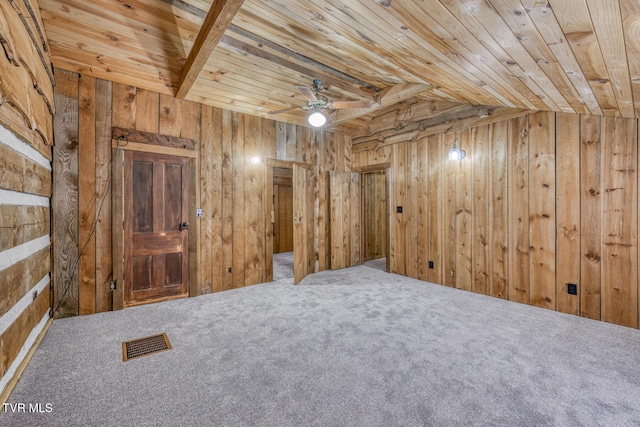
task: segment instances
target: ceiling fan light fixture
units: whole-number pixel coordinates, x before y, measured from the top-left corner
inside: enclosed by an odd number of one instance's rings
[[[308,120],[309,124],[314,127],[320,127],[324,125],[326,123],[327,119],[325,115],[322,112],[318,111],[314,111],[313,113],[309,115]]]

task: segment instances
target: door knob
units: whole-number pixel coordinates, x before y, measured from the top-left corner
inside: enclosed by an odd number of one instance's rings
[[[179,230],[181,231],[190,229],[189,228],[189,224],[188,222],[184,222],[179,225]]]

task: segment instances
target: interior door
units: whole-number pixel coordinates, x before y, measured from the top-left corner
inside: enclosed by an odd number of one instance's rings
[[[330,197],[330,228],[331,248],[330,267],[333,270],[362,264],[361,255],[360,231],[361,213],[361,196],[360,175],[356,173],[337,171],[330,171],[329,193]]]
[[[294,226],[293,231],[294,275],[294,284],[297,284],[309,274],[310,264],[309,241],[313,239],[309,238],[311,228],[309,223],[310,217],[310,212],[308,200],[312,196],[308,194],[309,190],[309,171],[303,167],[293,164],[293,222]]]
[[[379,171],[371,173],[366,173],[361,175],[362,189],[362,248],[362,254],[363,262],[366,261],[387,257],[387,218],[386,175],[384,171]]]
[[[186,296],[188,292],[188,227],[188,199],[189,175],[187,158],[150,153],[127,151],[125,155],[124,243],[125,265],[125,305],[135,305]]]

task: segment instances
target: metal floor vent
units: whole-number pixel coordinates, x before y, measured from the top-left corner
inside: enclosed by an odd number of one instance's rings
[[[160,334],[133,340],[122,343],[123,358],[123,362],[136,358],[171,349],[171,345],[165,332]]]

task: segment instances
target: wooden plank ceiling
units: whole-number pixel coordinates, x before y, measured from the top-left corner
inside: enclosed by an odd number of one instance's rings
[[[189,100],[264,117],[270,111],[303,106],[307,103],[293,85],[310,85],[314,78],[322,79],[326,89],[323,94],[331,100],[369,100],[375,103],[369,109],[332,111],[333,125],[360,137],[380,130],[376,123],[398,120],[420,120],[463,116],[470,111],[467,105],[632,117],[640,116],[640,3],[636,0],[427,0],[419,2],[408,0],[214,0],[240,7],[222,36],[214,35],[211,40],[220,40],[191,87],[180,92]],[[168,94],[177,94],[187,59],[210,8],[211,0],[39,0],[55,66]],[[307,111],[297,110],[268,117],[305,126]]]

